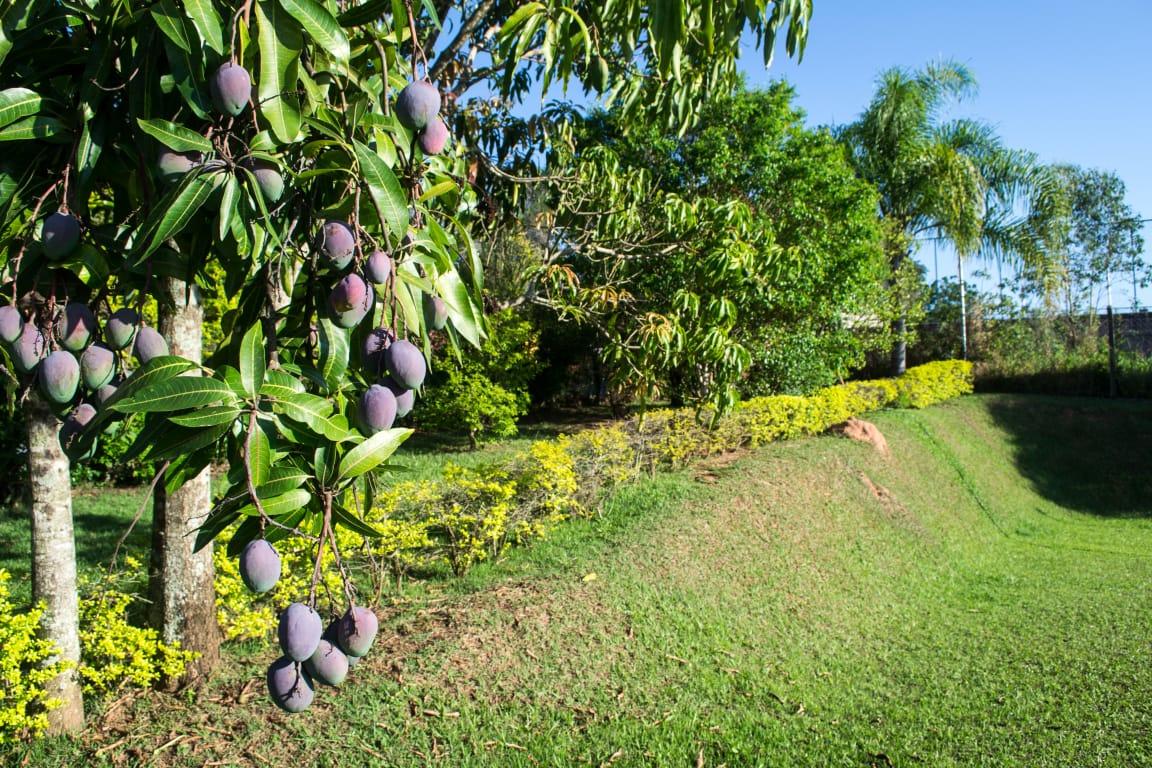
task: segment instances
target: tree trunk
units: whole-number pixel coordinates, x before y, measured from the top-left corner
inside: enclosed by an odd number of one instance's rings
[[[39,394],[33,391],[25,403],[29,458],[32,564],[32,596],[34,602],[43,602],[46,607],[41,631],[42,636],[56,644],[57,655],[48,661],[71,661],[73,666],[45,685],[48,696],[62,701],[60,706],[48,712],[50,732],[57,733],[79,731],[84,725],[83,698],[76,667],[80,659],[76,563],[71,501],[70,464],[59,443],[58,434],[60,423]]]
[[[170,494],[165,491],[164,482],[159,482],[154,493],[150,578],[151,620],[165,642],[179,642],[183,648],[197,652],[199,657],[188,670],[186,681],[167,681],[171,684],[195,681],[204,677],[218,664],[220,657],[220,632],[216,617],[212,544],[207,545],[197,553],[193,552],[196,530],[211,508],[210,470],[205,470]],[[197,362],[202,360],[202,332],[203,312],[196,284],[165,277],[160,305],[160,331],[167,341],[171,352]]]
[[[890,267],[891,273],[888,279],[888,288],[896,292],[895,298],[900,307],[900,316],[892,321],[891,326],[894,340],[891,352],[890,376],[902,376],[906,369],[907,345],[905,337],[907,328],[906,297],[900,294],[902,284],[900,276],[904,264],[911,254],[901,247],[890,253]]]
[[[900,376],[905,372],[906,368],[907,345],[904,339],[904,335],[906,331],[906,317],[900,317],[892,322],[892,331],[895,339],[891,352],[891,376]]]
[[[961,359],[968,360],[967,312],[966,297],[966,289],[963,268],[963,258],[958,254],[958,276],[959,282],[961,325],[960,329],[961,337]]]

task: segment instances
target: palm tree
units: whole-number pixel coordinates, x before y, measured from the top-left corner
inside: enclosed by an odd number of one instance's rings
[[[900,273],[909,267],[917,238],[931,232],[952,243],[961,262],[977,254],[984,258],[1011,259],[1030,264],[1045,264],[1044,229],[1047,223],[1048,174],[1033,154],[1006,149],[989,126],[972,120],[941,121],[941,111],[952,102],[974,94],[977,84],[968,69],[954,62],[941,62],[914,72],[894,67],[881,74],[873,100],[858,120],[840,130],[858,174],[875,185],[880,193],[880,216],[888,223],[887,251],[894,284]],[[904,311],[893,324],[892,370],[897,376],[905,370],[908,301],[904,299]]]

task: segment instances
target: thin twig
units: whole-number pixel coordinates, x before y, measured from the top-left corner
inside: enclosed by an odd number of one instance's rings
[[[159,480],[163,477],[170,464],[170,461],[165,461],[152,480],[144,500],[138,509],[128,528],[118,540],[111,556],[109,567],[109,573],[115,573],[115,566],[119,551],[126,540],[131,534],[135,526],[140,520],[149,500],[152,498]]]

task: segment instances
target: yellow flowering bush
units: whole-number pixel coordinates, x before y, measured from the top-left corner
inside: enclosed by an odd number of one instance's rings
[[[899,392],[898,400],[900,407],[923,408],[973,391],[973,365],[967,361],[941,361],[926,364],[908,369],[904,375],[896,380]]]
[[[107,694],[125,687],[148,687],[163,679],[176,678],[183,674],[188,664],[196,658],[197,653],[182,649],[178,643],[170,644],[161,641],[157,630],[134,625],[129,618],[131,610],[140,600],[133,590],[131,573],[142,571],[141,563],[133,557],[125,557],[125,571],[81,581],[81,597],[79,605],[79,633],[82,655],[79,673],[84,691],[89,694]]]
[[[39,606],[25,612],[17,613],[10,599],[8,584],[11,574],[0,568],[0,746],[21,737],[40,735],[48,726],[47,712],[59,705],[59,701],[47,697],[44,685],[67,668],[67,663],[43,664],[55,654],[54,644],[36,638],[44,610]]]

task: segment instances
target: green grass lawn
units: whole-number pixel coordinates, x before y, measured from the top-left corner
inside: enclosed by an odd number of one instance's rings
[[[215,683],[182,696],[151,694],[105,706],[84,738],[52,740],[11,752],[31,765],[155,765],[746,766],[1152,766],[1152,404],[982,395],[922,411],[890,411],[873,417],[892,449],[888,457],[863,444],[830,437],[783,443],[633,485],[611,499],[601,519],[568,523],[550,540],[478,569],[461,581],[420,585],[391,609],[374,651],[341,690],[320,689],[312,711],[287,717],[266,704],[261,676],[275,649],[236,647]]]

